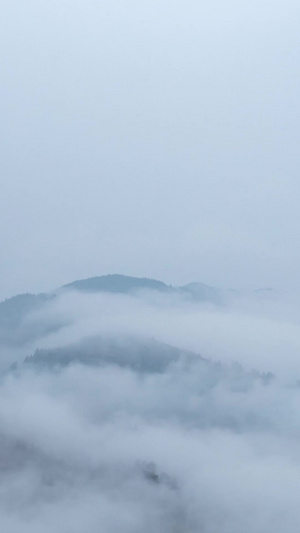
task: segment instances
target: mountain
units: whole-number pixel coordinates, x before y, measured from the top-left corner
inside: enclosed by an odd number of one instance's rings
[[[75,281],[64,286],[59,290],[73,290],[92,293],[102,292],[136,294],[137,292],[146,290],[185,295],[199,301],[209,301],[213,303],[221,303],[225,292],[213,287],[197,282],[191,283],[184,286],[177,287],[173,287],[157,280],[146,278],[140,278],[116,274],[89,278]]]
[[[36,294],[25,293],[13,297],[0,302],[0,319],[1,323],[8,325],[9,324],[17,325],[21,321],[24,314],[38,309],[42,306],[45,301],[49,300],[50,296],[46,294],[42,294],[34,295]]]
[[[130,293],[139,290],[153,290],[165,292],[173,290],[163,282],[152,279],[144,278],[140,278],[116,274],[108,275],[78,280],[63,286],[62,289],[70,289],[87,292],[100,292],[123,293]]]
[[[223,305],[240,295],[239,291],[222,290],[202,283],[195,282],[179,287],[175,287],[154,279],[135,277],[115,274],[73,281],[48,294],[22,294],[15,296],[0,303],[0,345],[7,346],[17,346],[34,340],[47,333],[60,329],[64,324],[59,314],[56,318],[45,320],[39,312],[43,310],[47,311],[49,305],[59,296],[71,291],[82,293],[97,294],[102,292],[113,294],[126,294],[134,296],[146,291],[152,291],[167,295],[177,295],[196,302],[205,302],[214,305]],[[257,300],[263,298],[265,293],[272,293],[271,289],[255,291],[253,295]]]
[[[202,301],[211,299],[212,302],[216,303],[217,299],[213,289],[201,284],[191,284],[181,288],[174,288],[161,281],[153,279],[132,277],[123,275],[114,274],[73,281],[48,294],[22,294],[15,296],[0,303],[0,345],[11,346],[17,346],[34,340],[47,333],[57,330],[65,324],[56,319],[53,323],[48,323],[39,318],[38,312],[42,310],[46,310],[48,305],[59,296],[69,291],[74,291],[92,294],[104,292],[114,294],[127,294],[136,295],[142,291],[155,291],[164,294],[184,294],[189,298],[197,299]],[[36,316],[31,321],[33,312]],[[196,288],[201,285],[201,289]]]
[[[180,349],[158,341],[152,338],[144,338],[124,335],[120,336],[98,336],[87,337],[69,345],[50,349],[37,349],[34,354],[25,358],[23,364],[46,369],[64,367],[73,364],[80,364],[90,366],[103,366],[110,365],[127,368],[142,373],[163,373],[170,365],[182,360],[186,361],[203,360],[200,356],[192,352]]]
[[[96,335],[98,336],[86,337],[77,342],[64,346],[48,349],[38,349],[31,355],[26,357],[22,365],[12,364],[11,371],[22,371],[25,367],[33,370],[46,371],[52,370],[59,371],[71,365],[81,365],[89,367],[110,367],[129,370],[142,376],[151,375],[171,375],[176,380],[188,375],[198,382],[198,391],[205,395],[209,390],[214,388],[220,383],[226,384],[234,392],[245,392],[258,383],[266,385],[273,381],[275,377],[272,373],[260,373],[254,370],[249,372],[237,363],[227,366],[202,357],[196,353],[178,348],[151,338],[124,335],[114,336]]]
[[[192,297],[194,300],[212,302],[210,303],[220,304],[224,301],[225,291],[223,291],[214,287],[209,286],[205,284],[197,282],[193,282],[181,287],[180,288],[180,292],[181,291]]]
[[[37,295],[25,293],[13,297],[0,302],[0,344],[13,345],[25,342],[30,339],[35,335],[40,336],[41,332],[39,328],[35,328],[35,334],[29,326],[24,324],[25,317],[31,313],[36,312],[42,309],[46,303],[53,299],[53,296],[46,294],[39,294]]]

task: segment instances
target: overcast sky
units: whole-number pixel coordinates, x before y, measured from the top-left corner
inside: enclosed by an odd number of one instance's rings
[[[300,35],[300,4],[294,0],[187,0],[183,1],[169,0],[28,0],[24,2],[2,0],[0,23],[1,47],[1,159],[0,221],[1,227],[0,298],[20,292],[48,290],[74,279],[115,272],[157,278],[175,284],[196,281],[227,287],[300,287],[299,211]]]

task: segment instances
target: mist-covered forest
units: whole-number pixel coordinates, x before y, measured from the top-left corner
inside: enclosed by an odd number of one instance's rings
[[[0,5],[0,98],[1,104],[0,165],[0,533],[300,533],[300,284],[298,230],[300,225],[299,150],[300,114],[300,0],[187,0],[179,2],[172,0],[1,0]]]
[[[113,275],[71,283],[48,294],[15,296],[0,303],[1,343],[0,422],[1,522],[8,533],[29,532],[116,532],[216,533],[280,531],[288,524],[290,531],[296,533],[300,518],[297,502],[300,469],[298,448],[300,393],[297,354],[299,339],[294,302],[273,291],[243,292],[226,291],[195,284],[177,288],[152,280]],[[296,336],[288,345],[286,341],[292,330]],[[282,358],[278,364],[278,350],[282,350]]]

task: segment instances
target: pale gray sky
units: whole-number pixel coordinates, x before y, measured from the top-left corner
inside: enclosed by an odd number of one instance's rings
[[[300,287],[299,213],[300,39],[300,4],[293,0],[224,1],[128,0],[27,0],[23,2],[3,0],[1,4],[0,30],[1,40],[1,187],[0,194],[1,298],[20,292],[48,290],[73,279],[114,272],[159,278],[176,285],[193,280],[216,285],[252,288],[261,286]]]

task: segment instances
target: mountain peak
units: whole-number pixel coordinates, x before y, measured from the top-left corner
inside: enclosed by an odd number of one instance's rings
[[[108,275],[93,277],[72,282],[63,286],[62,289],[73,289],[85,292],[103,292],[126,293],[133,291],[144,289],[163,291],[168,291],[169,287],[163,282],[154,279],[133,277],[119,274],[110,274]]]

